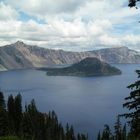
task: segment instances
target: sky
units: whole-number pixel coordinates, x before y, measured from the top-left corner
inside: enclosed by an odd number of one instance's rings
[[[115,47],[126,46],[132,49],[140,51],[140,22],[139,24],[140,16],[140,9],[132,8],[128,8],[128,0],[0,0],[0,46],[13,43],[17,41],[22,41],[27,44],[33,45],[37,45],[42,47],[54,49],[62,49],[72,51],[80,51],[91,50],[110,47]]]

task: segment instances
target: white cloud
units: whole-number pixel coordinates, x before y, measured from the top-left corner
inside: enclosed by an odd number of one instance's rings
[[[26,42],[24,43],[34,44],[51,48],[57,48],[71,50],[75,49],[80,50],[84,49],[89,50],[93,49],[93,47],[97,47],[97,45],[116,46],[126,45],[128,46],[135,45],[135,46],[140,44],[139,30],[135,28],[131,22],[140,15],[139,10],[133,9],[128,9],[127,4],[128,0],[119,0],[115,1],[109,0],[66,0],[49,0],[29,0],[28,3],[24,0],[4,0],[4,2],[0,2],[0,45],[1,45],[17,41],[18,40],[22,40]],[[41,23],[37,22],[31,15],[39,19],[42,19],[46,22]],[[26,14],[24,15],[20,15],[22,10]],[[26,21],[26,15],[30,15]],[[137,30],[137,35],[133,35]],[[20,16],[20,18],[16,18]],[[126,4],[126,6],[123,5]]]
[[[136,45],[140,44],[140,37],[132,34],[131,35],[119,36],[114,36],[110,34],[110,30],[112,29],[112,25],[110,21],[108,20],[98,21],[91,21],[86,23],[80,19],[76,19],[73,21],[65,21],[62,19],[60,20],[53,20],[51,21],[47,24],[40,24],[32,20],[29,20],[29,21],[25,23],[20,21],[0,21],[0,45],[6,45],[9,41],[9,43],[13,43],[18,40],[22,40],[26,43],[37,45],[49,48],[56,48],[68,50],[90,50],[95,48],[93,47],[104,46],[108,46],[106,47],[115,46],[120,46],[124,45],[127,46]]]
[[[132,46],[135,45],[133,46],[138,45],[139,47],[140,43],[140,35],[128,34],[130,35],[126,35],[122,40],[123,40],[125,44],[130,46],[131,44]]]
[[[18,13],[15,9],[8,5],[6,5],[2,2],[0,2],[0,21],[3,20],[14,20],[18,17]]]
[[[112,46],[119,45],[120,47],[121,43],[121,40],[115,37],[110,36],[106,34],[104,35],[103,35],[99,38],[100,44],[108,46]]]
[[[6,21],[0,22],[0,37],[7,40],[11,41],[17,39],[34,42],[39,42],[40,46],[41,44],[44,46],[44,42],[46,42],[45,44],[48,46],[58,47],[57,45],[64,47],[64,43],[66,45],[71,44],[78,45],[80,46],[81,44],[85,46],[88,44],[90,44],[94,38],[99,36],[104,33],[109,29],[112,27],[110,22],[105,20],[100,23],[98,22],[100,21],[91,21],[88,23],[83,22],[81,19],[76,19],[73,21],[65,21],[62,19],[60,20],[53,20],[51,21],[47,24],[40,24],[32,20],[29,20],[29,21],[25,23],[20,21]]]
[[[123,7],[124,3],[126,3],[129,1],[127,0],[119,0],[115,1],[109,0],[65,0],[55,0],[29,0],[28,3],[24,0],[16,0],[8,1],[10,0],[5,0],[6,3],[9,4],[20,11],[24,12],[30,15],[36,16],[36,17],[47,21],[53,19],[54,17],[68,19],[72,19],[72,20],[76,19],[80,17],[80,18],[88,20],[92,20],[107,19],[112,20],[112,19],[116,21],[125,18],[123,17],[128,17],[133,16],[138,14],[138,10],[134,9],[130,10],[127,6]]]
[[[8,3],[9,3],[13,6],[17,8],[19,8],[23,11],[28,13],[29,14],[41,16],[44,16],[44,14],[51,14],[66,13],[70,13],[76,11],[82,4],[83,6],[85,2],[86,4],[86,1],[84,0],[56,0],[58,1],[54,0],[29,0],[28,2],[24,0],[20,0],[20,3],[19,0],[14,0],[10,1],[8,0],[4,0]],[[86,0],[88,1],[90,0]]]

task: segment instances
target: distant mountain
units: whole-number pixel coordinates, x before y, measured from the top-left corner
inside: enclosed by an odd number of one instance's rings
[[[52,76],[101,76],[114,75],[121,74],[121,71],[118,69],[106,63],[101,61],[97,58],[86,58],[84,59],[79,62],[68,67],[62,68],[57,68],[47,69],[47,75]]]
[[[95,54],[93,55],[95,55],[102,60],[103,60],[109,63],[117,63],[115,64],[120,63],[140,63],[140,53],[136,51],[130,49],[126,47],[119,47],[115,48],[110,48],[104,49],[93,51],[90,52]]]
[[[8,69],[6,70],[16,69],[31,68],[46,67],[51,65],[62,64],[73,64],[80,61],[85,58],[88,57],[95,57],[108,63],[140,63],[140,55],[138,52],[131,50],[126,47],[114,48],[110,48],[93,51],[85,52],[74,52],[59,50],[47,49],[36,46],[29,45],[25,44],[22,42],[19,41],[13,44],[0,47],[0,70],[3,70]]]

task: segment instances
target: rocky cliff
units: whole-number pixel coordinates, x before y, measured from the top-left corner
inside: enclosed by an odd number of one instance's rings
[[[31,68],[38,67],[44,67],[57,64],[72,64],[78,62],[83,59],[87,57],[96,57],[100,59],[109,63],[140,63],[140,54],[137,52],[133,50],[131,50],[126,47],[112,48],[103,49],[94,51],[84,52],[74,52],[59,50],[47,49],[36,46],[29,45],[25,44],[22,42],[19,41],[15,43],[1,47],[0,48],[0,69],[4,69],[2,70],[9,69]]]

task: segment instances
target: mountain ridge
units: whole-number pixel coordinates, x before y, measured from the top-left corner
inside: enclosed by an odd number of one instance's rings
[[[110,48],[103,49],[90,51],[80,52],[76,52],[60,50],[48,49],[40,47],[33,45],[28,45],[23,42],[19,41],[18,41],[15,43],[11,44],[0,47],[0,68],[9,70],[14,69],[33,68],[46,67],[51,65],[62,64],[73,64],[78,62],[87,57],[95,57],[99,59],[108,63],[140,63],[140,54],[136,51],[130,49],[126,47]]]

